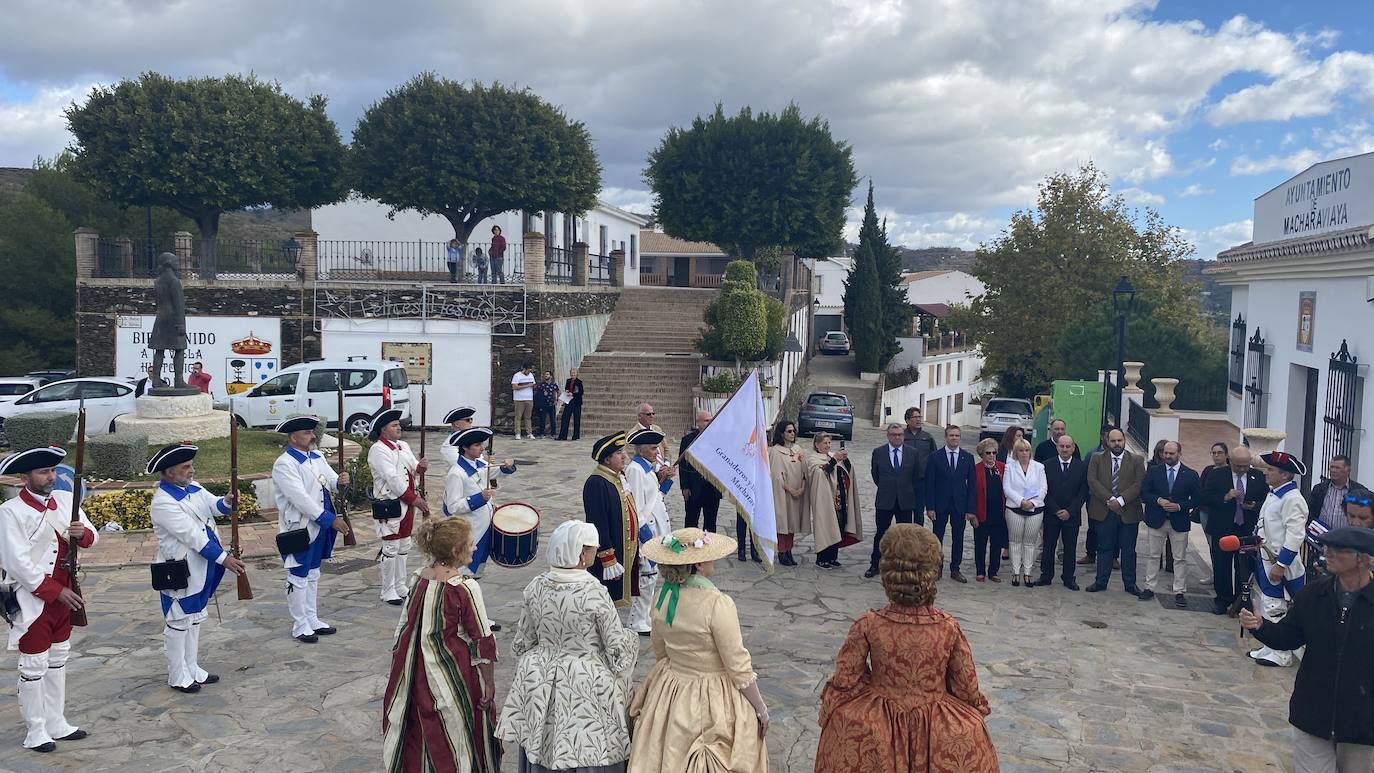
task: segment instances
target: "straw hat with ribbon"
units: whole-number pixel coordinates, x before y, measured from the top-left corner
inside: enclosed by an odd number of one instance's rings
[[[641,552],[644,557],[659,564],[674,566],[687,566],[720,559],[735,551],[737,543],[733,538],[700,530],[696,528],[683,528],[653,540],[643,546]],[[684,586],[714,588],[704,577],[694,574],[681,583],[666,581],[662,584],[655,606],[660,609],[667,603],[664,622],[672,627],[681,590]]]

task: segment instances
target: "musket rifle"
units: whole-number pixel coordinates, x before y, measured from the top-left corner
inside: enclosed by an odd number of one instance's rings
[[[239,530],[239,504],[237,434],[238,424],[231,399],[229,412],[230,432],[229,438],[230,446],[230,490],[233,494],[234,504],[230,515],[231,529],[231,543],[230,552],[232,556],[241,560],[241,548]],[[237,596],[239,600],[253,600],[253,592],[245,569],[237,578]]]
[[[74,524],[80,524],[80,500],[83,492],[82,477],[83,473],[86,432],[86,413],[83,396],[79,402],[71,506],[70,521]],[[81,596],[78,577],[79,567],[78,555],[79,539],[68,535],[67,556],[67,569],[70,580],[70,588],[77,596]],[[70,621],[72,626],[85,627],[88,623],[83,597],[83,606],[70,610]]]
[[[336,377],[338,418],[338,436],[337,473],[342,475],[345,471],[344,426],[345,422],[344,407],[344,393],[341,376]],[[358,542],[350,519],[347,513],[347,494],[336,490],[337,496],[336,511],[343,520],[348,529],[344,536],[344,546],[355,546]]]
[[[427,396],[425,387],[422,383],[421,388],[420,438],[420,458],[425,458],[426,454],[426,432],[427,410]],[[422,471],[418,483],[417,488],[421,498],[425,498],[426,492],[425,480],[426,476]]]

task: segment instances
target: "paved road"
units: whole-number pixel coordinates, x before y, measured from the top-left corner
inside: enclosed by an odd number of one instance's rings
[[[93,732],[89,740],[64,744],[55,755],[38,755],[20,748],[22,733],[11,678],[0,691],[0,771],[379,770],[380,695],[398,611],[376,600],[375,544],[364,544],[337,557],[322,582],[321,612],[341,633],[312,647],[290,640],[281,570],[262,563],[254,567],[255,601],[237,602],[230,585],[220,596],[222,623],[212,616],[202,640],[202,662],[225,680],[193,697],[166,688],[158,616],[143,566],[91,572],[86,582],[93,624],[75,637],[68,718]],[[1030,590],[1003,585],[942,583],[937,603],[957,617],[968,635],[993,712],[988,723],[1005,771],[1290,771],[1285,715],[1293,671],[1255,669],[1243,655],[1234,620],[1167,608],[1123,595],[1118,581],[1110,593],[1090,595],[1054,588]],[[727,561],[716,576],[720,587],[734,596],[775,725],[768,738],[772,771],[810,772],[817,738],[817,700],[846,631],[857,615],[885,603],[878,581],[862,579],[867,550],[856,546],[842,553],[843,570],[828,572],[815,569],[808,541],[797,546],[804,565],[769,575],[754,565]],[[534,504],[542,511],[544,535],[565,519],[580,516],[579,484],[590,468],[589,442],[505,441],[503,450],[529,462],[501,493]],[[514,665],[507,645],[522,586],[543,567],[541,562],[521,569],[493,569],[482,579],[491,614],[505,625],[497,693],[503,695]],[[878,429],[860,428],[853,446],[867,449],[882,442]],[[637,671],[641,679],[653,663],[646,641]],[[443,464],[436,464],[430,489],[437,495]],[[674,500],[674,522],[681,524],[681,500]]]

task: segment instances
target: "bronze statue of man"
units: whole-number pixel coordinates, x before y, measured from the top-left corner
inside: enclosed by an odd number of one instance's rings
[[[159,258],[161,270],[154,283],[154,293],[156,304],[156,316],[147,348],[154,351],[153,366],[155,372],[161,374],[164,361],[164,350],[173,351],[173,389],[184,390],[189,389],[184,379],[185,354],[187,345],[185,306],[182,285],[177,272],[178,256],[169,252],[163,252]]]

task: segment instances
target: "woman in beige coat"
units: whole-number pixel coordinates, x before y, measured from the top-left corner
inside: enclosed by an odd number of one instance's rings
[[[839,568],[838,553],[839,548],[863,541],[862,524],[856,478],[852,464],[847,458],[847,452],[843,447],[831,453],[832,436],[822,432],[813,437],[814,452],[807,457],[807,501],[817,555],[817,567],[829,569]]]
[[[811,524],[805,498],[806,476],[805,452],[796,445],[796,424],[792,420],[780,419],[774,425],[769,451],[769,459],[776,519],[779,528],[778,541],[778,563],[787,566],[797,566],[792,554],[795,536],[799,533],[805,535],[811,533]]]

